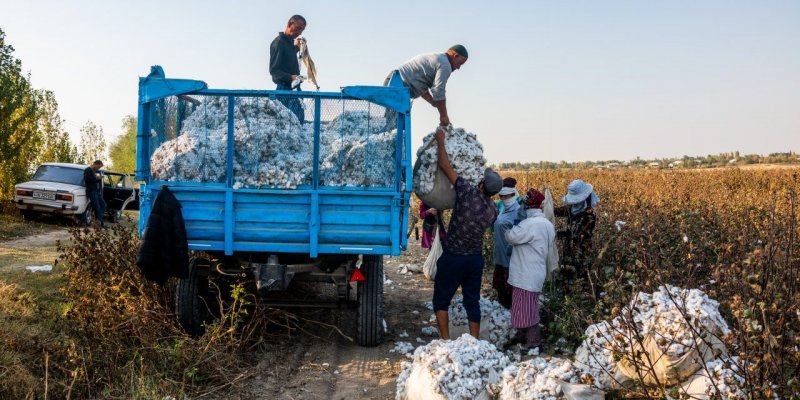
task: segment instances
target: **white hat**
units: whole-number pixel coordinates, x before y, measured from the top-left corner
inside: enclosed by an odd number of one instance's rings
[[[563,198],[563,202],[567,204],[575,204],[585,200],[592,192],[593,186],[587,183],[580,179],[576,179],[569,184],[567,188],[568,192]]]

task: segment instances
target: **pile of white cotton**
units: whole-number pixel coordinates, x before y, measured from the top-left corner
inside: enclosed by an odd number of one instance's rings
[[[396,131],[384,132],[385,124],[384,119],[375,117],[364,111],[356,112],[346,111],[325,126],[321,133],[320,146],[320,181],[322,185],[333,186],[361,186],[382,187],[391,186],[395,178],[396,140]]]
[[[435,340],[427,345],[417,348],[413,357],[413,361],[404,363],[402,372],[397,380],[396,400],[441,399],[464,400],[473,399],[483,392],[488,384],[498,382],[502,371],[510,364],[509,359],[492,344],[466,334],[454,340]]]
[[[300,184],[308,183],[313,166],[311,162],[313,141],[291,112],[278,101],[258,98],[241,98],[234,107],[234,187],[266,187],[293,188]],[[226,174],[227,146],[227,99],[223,97],[209,96],[183,122],[179,136],[160,145],[151,157],[151,172],[155,179],[167,181],[223,182]]]
[[[481,322],[480,338],[488,341],[493,344],[498,348],[503,348],[516,333],[516,329],[511,327],[511,312],[496,301],[480,298]],[[452,331],[461,332],[468,332],[468,319],[466,310],[463,306],[463,298],[460,294],[453,298],[449,307],[448,313],[451,333],[450,338],[455,337]],[[432,305],[429,301],[425,306],[432,310]],[[435,320],[435,313],[430,319]]]
[[[528,399],[544,400],[561,398],[562,394],[561,382],[578,383],[578,371],[569,360],[557,358],[546,359],[541,357],[533,359],[509,366],[503,371],[499,391],[498,399],[503,400]]]
[[[712,359],[718,355],[722,357],[725,352],[724,346],[718,338],[730,332],[718,309],[719,304],[697,289],[683,289],[668,285],[659,287],[653,294],[638,293],[635,299],[614,319],[589,326],[584,334],[586,338],[576,352],[575,363],[585,374],[589,375],[596,386],[603,389],[613,388],[626,380],[637,378],[633,364],[640,363],[648,372],[652,367],[652,374],[645,375],[645,380],[656,380],[681,383],[703,366],[703,362],[708,366],[720,361]],[[651,365],[645,365],[649,360],[654,360]],[[643,356],[645,352],[649,353],[648,357]]]
[[[738,367],[739,361],[739,357],[733,357],[729,359],[725,358],[720,358],[709,362],[705,364],[705,368],[701,368],[692,379],[682,384],[678,393],[687,395],[690,398],[702,399],[715,398],[720,398],[726,400],[734,400],[748,398],[747,394],[741,389],[745,382],[742,371]]]
[[[234,107],[234,152],[233,156],[234,188],[278,188],[291,189],[312,183],[314,134],[312,122],[302,125],[290,110],[278,101],[261,98],[239,98]],[[395,178],[397,136],[396,131],[384,132],[384,118],[371,116],[366,112],[345,112],[322,126],[320,137],[320,184],[332,186],[392,186]],[[227,153],[227,98],[211,96],[204,99],[183,122],[180,135],[161,144],[151,156],[152,178],[164,181],[225,182]]]
[[[483,174],[485,169],[486,159],[483,154],[483,146],[478,141],[476,135],[461,128],[456,128],[446,133],[445,146],[451,165],[458,175],[476,186],[483,178]],[[438,167],[437,146],[434,132],[424,136],[422,145],[418,150],[416,155],[420,166],[415,171],[413,178],[413,183],[415,190],[418,194],[428,194],[434,189],[434,181]]]

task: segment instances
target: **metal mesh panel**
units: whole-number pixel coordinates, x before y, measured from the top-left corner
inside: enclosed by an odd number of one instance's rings
[[[224,183],[226,175],[227,140],[227,98],[220,96],[181,96],[159,100],[151,109],[151,174],[154,179],[166,181],[201,182],[209,182]]]
[[[321,103],[320,164],[320,185],[346,187],[393,187],[395,182],[397,139],[394,120],[387,126],[384,107],[362,100],[343,100],[325,99]]]
[[[397,114],[387,112],[386,108],[364,100],[320,98],[304,98],[298,95],[271,97],[256,96],[233,96],[233,126],[234,130],[233,175],[230,182],[234,188],[300,188],[313,186],[315,162],[319,171],[319,185],[329,187],[395,187],[399,165],[396,148],[403,145],[396,132]],[[154,179],[168,181],[227,183],[228,95],[194,95],[172,97],[154,102],[150,112],[151,142],[151,171]],[[319,160],[314,160],[315,120],[319,118],[320,136]],[[316,101],[320,101],[320,114],[315,116]]]
[[[309,120],[302,124],[295,111],[307,108],[296,97],[290,102],[291,108],[285,106],[284,102],[262,97],[238,97],[234,106],[234,132],[235,142],[234,165],[234,188],[295,188],[299,186],[312,184],[313,162],[313,125]]]

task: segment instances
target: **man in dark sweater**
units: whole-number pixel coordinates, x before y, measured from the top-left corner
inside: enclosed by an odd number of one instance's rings
[[[300,69],[297,54],[298,49],[295,43],[295,39],[301,35],[306,26],[306,22],[305,18],[299,15],[293,15],[289,20],[284,31],[279,33],[277,37],[273,40],[270,46],[270,50],[269,71],[273,82],[277,85],[276,90],[300,90],[300,84],[293,88],[292,83],[299,77]],[[279,96],[278,99],[290,110],[295,114],[301,123],[304,122],[304,109],[298,97],[291,97]]]
[[[456,190],[456,200],[443,251],[437,262],[437,269],[434,282],[433,306],[441,339],[449,339],[449,306],[453,297],[459,286],[462,290],[464,307],[467,312],[469,333],[477,339],[479,335],[481,315],[480,310],[480,292],[484,262],[482,255],[483,233],[491,226],[497,217],[497,209],[491,198],[502,189],[502,178],[494,171],[487,168],[484,173],[484,179],[476,186],[459,176],[452,167],[445,148],[445,138],[444,129],[439,128],[436,133],[438,165]]]
[[[86,189],[86,195],[90,200],[92,209],[94,210],[96,218],[102,228],[106,228],[103,217],[106,209],[106,204],[103,198],[100,186],[100,182],[102,178],[98,173],[103,164],[101,160],[95,160],[91,165],[84,170],[84,182]]]

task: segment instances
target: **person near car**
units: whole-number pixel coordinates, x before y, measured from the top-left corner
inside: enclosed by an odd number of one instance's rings
[[[518,201],[519,197],[516,188],[516,179],[508,177],[503,180],[503,186],[498,195],[501,200],[498,209],[498,216],[493,226],[493,254],[494,268],[492,286],[497,292],[498,302],[507,309],[511,309],[512,287],[508,284],[509,270],[509,260],[512,250],[512,246],[505,240],[505,233],[525,217],[519,212],[522,208]]]
[[[513,288],[512,294],[511,321],[512,327],[522,330],[525,334],[526,346],[531,348],[540,346],[541,340],[539,298],[547,272],[546,262],[549,251],[556,235],[553,224],[545,217],[542,208],[545,197],[541,192],[535,189],[529,189],[524,199],[523,206],[526,210],[527,218],[506,232],[505,239],[513,246],[509,266],[509,283]]]
[[[86,195],[95,214],[96,219],[102,228],[106,228],[103,217],[106,209],[106,204],[102,195],[101,183],[102,177],[99,173],[99,171],[103,166],[103,162],[100,160],[95,160],[91,165],[84,170],[84,182],[86,189]],[[89,224],[87,220],[87,227]]]
[[[479,301],[484,263],[482,255],[483,235],[497,217],[497,209],[491,198],[502,189],[502,178],[490,168],[485,169],[483,180],[477,185],[473,185],[454,171],[445,149],[445,129],[439,128],[436,133],[438,165],[453,186],[456,192],[456,201],[447,232],[447,239],[443,245],[443,252],[437,262],[437,270],[434,280],[433,306],[441,339],[449,339],[449,317],[448,312],[451,301],[459,286],[463,295],[463,305],[467,314],[470,335],[479,337],[481,315]]]
[[[301,90],[299,84],[293,87],[292,85],[300,76],[300,68],[297,53],[299,49],[295,41],[303,32],[306,27],[306,21],[304,17],[300,15],[293,15],[289,20],[283,32],[279,32],[277,37],[272,41],[270,47],[269,70],[272,80],[277,85],[275,90],[283,90],[287,91],[296,90]],[[297,116],[300,123],[304,122],[304,110],[299,98],[295,97],[279,96],[278,100]]]

